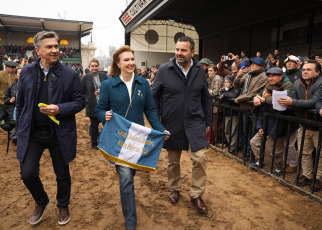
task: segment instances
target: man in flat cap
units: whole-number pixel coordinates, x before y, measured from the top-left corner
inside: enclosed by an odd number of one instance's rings
[[[268,77],[268,84],[274,86],[281,87],[283,91],[287,91],[287,95],[289,96],[293,86],[293,84],[290,80],[285,74],[283,77],[283,72],[281,68],[277,67],[274,67],[265,72]],[[291,130],[289,139],[288,150],[288,154],[286,172],[289,173],[295,172],[297,167],[297,152],[295,148],[295,143],[297,139],[297,131],[299,127],[298,123],[292,122],[291,125]],[[263,94],[262,92],[254,97],[254,106],[261,106],[262,104],[266,104],[272,106],[272,96],[265,98],[263,96],[259,96]],[[287,141],[287,136],[284,135],[282,138],[283,150],[283,156],[285,153]],[[289,111],[288,110],[287,115],[294,115],[293,112]]]
[[[12,61],[7,61],[3,64],[5,64],[5,70],[0,71],[0,121],[3,119],[6,113],[5,111],[4,100],[5,92],[8,86],[12,84],[15,78],[14,72],[15,72],[16,67],[18,64]]]
[[[289,55],[285,60],[284,62],[286,67],[286,75],[294,85],[295,80],[299,80],[302,75],[302,71],[300,70],[301,66],[301,60],[297,57],[293,55]]]
[[[255,96],[257,94],[264,88],[268,80],[268,79],[264,71],[265,59],[258,57],[256,57],[249,60],[251,64],[250,71],[246,74],[242,76],[237,75],[234,81],[233,86],[236,88],[241,89],[241,95],[234,100],[234,102],[239,104],[241,108],[247,109],[251,109],[253,107],[245,102],[252,100]],[[250,150],[250,139],[252,138],[252,134],[251,130],[252,126],[252,116],[247,117],[245,113],[243,116],[244,124],[244,134],[248,133],[247,147],[246,152],[247,150],[247,156],[249,156]],[[248,127],[246,127],[246,119],[248,119]]]

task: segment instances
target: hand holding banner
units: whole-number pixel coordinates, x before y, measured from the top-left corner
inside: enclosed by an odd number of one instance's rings
[[[111,120],[106,122],[104,127],[101,132],[98,147],[105,158],[118,164],[124,165],[133,168],[148,171],[155,171],[156,166],[164,141],[164,135],[169,135],[166,133],[157,131],[140,125],[129,121],[116,113],[112,112],[114,117]]]

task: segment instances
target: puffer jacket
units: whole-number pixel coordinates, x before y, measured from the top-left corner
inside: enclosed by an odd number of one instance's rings
[[[290,96],[292,99],[292,104],[291,106],[301,110],[304,112],[299,112],[299,116],[306,119],[307,120],[314,120],[318,119],[318,121],[322,122],[321,116],[315,116],[312,114],[303,111],[306,111],[304,110],[314,109],[318,100],[319,97],[322,91],[322,76],[320,75],[314,78],[313,78],[310,84],[307,84],[306,82],[302,77],[296,81],[295,82],[291,91]],[[307,127],[311,130],[318,130],[318,128],[316,127]]]

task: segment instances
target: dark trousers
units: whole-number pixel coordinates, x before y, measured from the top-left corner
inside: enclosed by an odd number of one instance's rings
[[[69,165],[65,163],[58,141],[56,133],[50,133],[50,128],[46,129],[36,129],[31,132],[30,136],[27,150],[24,158],[20,166],[21,172],[21,178],[23,182],[32,195],[37,205],[42,205],[47,203],[49,199],[45,191],[42,183],[39,177],[39,162],[43,153],[44,149],[49,149],[50,155],[52,160],[54,171],[56,175],[57,187],[57,194],[56,198],[58,202],[57,207],[68,207],[70,198],[71,184],[71,179],[69,169]]]
[[[91,140],[92,146],[97,146],[98,144],[98,132],[99,134],[98,128],[100,121],[96,118],[98,117],[90,117],[90,121],[91,123],[90,128]]]

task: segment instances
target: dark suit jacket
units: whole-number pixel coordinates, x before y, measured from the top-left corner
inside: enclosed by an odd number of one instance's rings
[[[91,117],[96,117],[96,113],[95,111],[97,104],[96,95],[94,95],[94,93],[96,90],[94,86],[93,80],[93,76],[91,72],[82,77],[82,84],[84,89],[85,95],[85,100],[86,116]],[[107,77],[104,73],[97,73],[99,74],[99,78],[101,83],[108,78]]]

